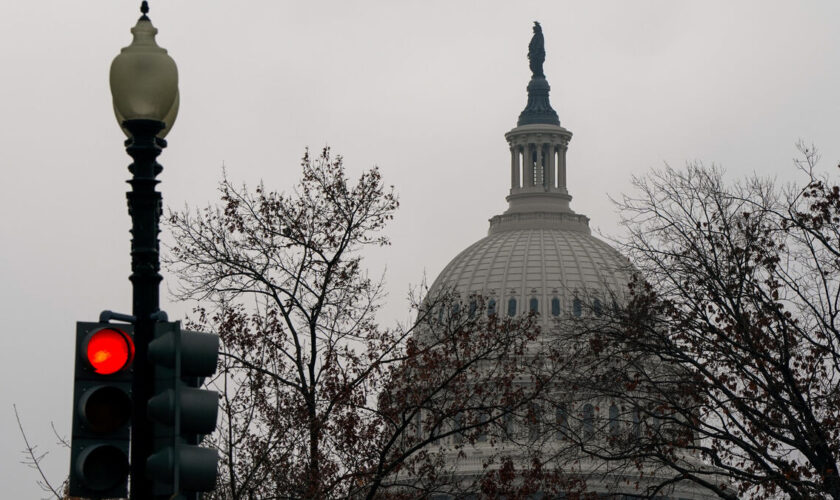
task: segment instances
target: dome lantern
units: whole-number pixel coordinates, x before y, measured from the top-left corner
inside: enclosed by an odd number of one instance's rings
[[[506,199],[510,205],[506,212],[491,219],[490,233],[504,230],[530,228],[556,228],[589,233],[588,218],[571,210],[570,205],[571,197],[568,192],[566,180],[566,152],[573,133],[563,127],[549,101],[549,86],[543,70],[545,57],[544,38],[540,24],[535,21],[533,29],[534,33],[529,45],[528,59],[532,75],[527,88],[529,101],[519,117],[517,127],[505,134],[510,150],[510,192]]]

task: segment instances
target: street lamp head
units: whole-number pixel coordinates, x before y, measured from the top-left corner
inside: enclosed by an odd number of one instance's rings
[[[115,115],[126,136],[132,136],[123,123],[129,120],[149,120],[163,122],[165,126],[156,136],[162,138],[170,131],[177,115],[179,103],[177,66],[166,50],[156,45],[155,36],[158,31],[147,16],[148,6],[144,0],[142,10],[143,14],[132,29],[133,41],[116,56],[112,63],[110,71],[110,84]]]

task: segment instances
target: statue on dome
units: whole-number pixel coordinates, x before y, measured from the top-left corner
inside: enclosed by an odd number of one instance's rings
[[[528,53],[529,65],[532,72],[532,77],[544,77],[543,68],[543,64],[545,60],[544,38],[539,22],[535,21],[533,29],[534,34],[529,44],[529,49]]]

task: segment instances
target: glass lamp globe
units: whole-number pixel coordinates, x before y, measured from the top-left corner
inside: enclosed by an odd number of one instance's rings
[[[132,136],[122,125],[125,120],[144,119],[165,122],[165,127],[157,136],[163,138],[171,129],[177,116],[179,101],[177,65],[167,52],[156,43],[155,36],[158,31],[152,24],[149,18],[144,14],[132,29],[133,41],[118,54],[113,61],[110,70],[110,84],[115,115],[118,122],[128,137]]]

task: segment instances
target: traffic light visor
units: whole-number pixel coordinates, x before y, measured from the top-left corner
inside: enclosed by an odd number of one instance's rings
[[[132,362],[134,354],[134,343],[130,336],[121,330],[114,328],[106,328],[95,331],[89,338],[86,347],[86,359],[95,372],[102,375],[109,375],[121,371]]]

